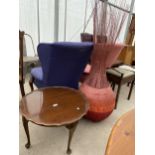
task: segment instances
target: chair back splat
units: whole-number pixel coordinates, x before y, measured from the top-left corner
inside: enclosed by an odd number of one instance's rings
[[[42,68],[42,75],[43,73],[42,81],[41,83],[41,79],[37,82],[36,80],[35,85],[36,83],[37,87],[56,86],[65,86],[77,89],[78,87],[78,83],[81,75],[89,59],[93,47],[93,43],[89,43],[87,42],[83,43],[71,42],[58,42],[56,43],[42,43],[38,45],[38,53]],[[32,72],[31,71],[33,77],[33,70]]]

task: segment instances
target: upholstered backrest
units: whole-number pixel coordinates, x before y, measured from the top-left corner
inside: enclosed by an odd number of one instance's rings
[[[38,45],[38,51],[39,59],[40,59],[43,71],[43,78],[45,85],[50,86],[66,86],[74,88],[78,88],[78,82],[83,71],[87,63],[92,51],[93,45],[92,43],[84,43],[62,42],[58,42],[56,43],[42,43]]]

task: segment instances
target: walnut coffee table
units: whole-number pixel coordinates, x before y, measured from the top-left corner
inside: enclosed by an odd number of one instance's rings
[[[30,141],[30,137],[29,133],[28,122],[30,121],[36,124],[49,127],[54,127],[65,126],[68,130],[69,128],[69,136],[67,149],[67,153],[70,154],[71,152],[70,145],[72,137],[77,125],[79,120],[87,113],[88,108],[88,104],[86,99],[80,91],[71,88],[63,87],[46,87],[48,88],[44,88],[36,90],[28,94],[22,98],[20,105],[20,112],[22,115],[22,119],[27,138],[27,142],[25,146],[27,148],[29,148],[31,144]]]

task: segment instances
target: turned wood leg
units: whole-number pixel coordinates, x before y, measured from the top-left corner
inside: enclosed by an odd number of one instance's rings
[[[115,109],[117,108],[118,101],[120,92],[121,86],[121,82],[118,86],[116,98]]]
[[[66,153],[69,154],[73,153],[72,152],[71,148],[70,150],[70,146],[72,138],[72,137],[77,126],[78,122],[76,122],[72,124],[66,126],[67,129],[69,129],[69,137],[68,142],[67,149]]]
[[[28,124],[28,120],[24,117],[22,117],[23,124],[27,138],[27,143],[25,145],[26,148],[29,148],[31,144],[30,143],[30,138]]]
[[[34,81],[34,77],[32,75],[29,82],[29,84],[32,92],[34,89],[33,85]]]
[[[134,79],[131,84],[130,90],[128,96],[128,101],[130,99],[132,91],[134,84]]]
[[[22,81],[19,81],[21,93],[22,97],[25,96],[24,85]]]

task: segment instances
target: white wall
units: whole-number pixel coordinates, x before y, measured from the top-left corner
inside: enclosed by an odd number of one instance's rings
[[[55,0],[23,0],[19,0],[19,12],[20,10],[19,16],[19,26],[20,30],[24,30],[25,32],[30,34],[33,38],[35,46],[35,49],[39,43],[38,39],[40,35],[40,41],[43,42],[53,42],[54,40],[54,24],[55,26],[54,20],[55,14],[54,16],[55,11],[54,8],[55,4]],[[67,0],[67,7],[66,36],[66,41],[80,41],[80,33],[83,32],[85,10],[86,0]],[[59,25],[58,40],[60,41],[64,41],[65,35],[64,37],[65,11],[65,2],[66,0],[59,0]],[[27,53],[29,55],[34,55],[32,44],[30,39],[26,37]],[[124,38],[124,35],[126,30],[127,20],[126,20],[124,25],[120,36],[119,37],[119,42],[123,42]],[[92,4],[93,0],[88,0],[87,13],[87,20],[92,10]],[[87,27],[86,32],[93,33],[93,21],[92,18]],[[39,1],[39,8],[40,32],[39,36],[38,34],[37,3],[37,1]],[[131,4],[131,0],[126,0],[129,5]],[[112,2],[116,0],[108,0]]]
[[[40,41],[43,42],[50,42],[54,41],[54,0],[40,0],[39,3],[40,3],[39,8],[40,24]]]
[[[39,43],[39,37],[41,42],[53,42],[54,40],[54,0],[39,0],[39,22],[40,30],[39,28],[40,33],[38,36],[38,21],[37,6],[37,2],[38,0],[19,0],[19,29],[24,31],[32,36],[34,43],[35,47],[35,51],[36,51],[38,43]],[[26,43],[27,55],[31,56],[35,55],[34,54],[33,48],[31,40],[27,37],[25,37]]]
[[[37,5],[36,0],[19,0],[19,28],[20,30],[24,30],[24,31],[32,36],[35,46],[35,48],[38,43],[38,38],[37,21]],[[31,41],[28,37],[25,37],[26,43],[27,55],[32,55],[32,56],[34,55],[33,48]]]

